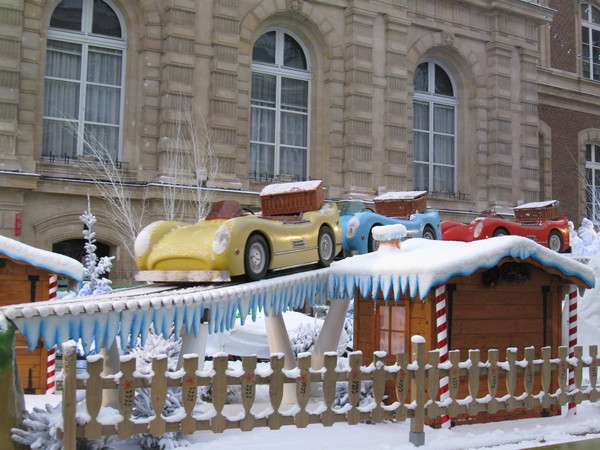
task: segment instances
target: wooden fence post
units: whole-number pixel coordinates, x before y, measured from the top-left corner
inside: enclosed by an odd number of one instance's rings
[[[591,360],[589,370],[590,395],[589,402],[596,402],[599,396],[597,388],[596,388],[598,376],[597,346],[598,345],[589,345],[589,355]]]
[[[63,422],[63,430],[62,445],[63,450],[76,450],[76,391],[77,387],[76,370],[76,344],[72,341],[62,344],[63,358],[63,366],[62,370],[63,378],[62,408]]]
[[[416,403],[413,419],[411,418],[409,438],[409,442],[416,446],[421,446],[425,444],[424,424],[425,390],[425,340],[422,336],[416,335],[411,338],[412,344],[412,354],[413,366],[416,362],[417,366],[414,378],[411,383],[411,400]]]

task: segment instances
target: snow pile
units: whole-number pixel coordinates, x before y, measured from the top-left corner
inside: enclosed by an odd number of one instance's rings
[[[263,196],[270,195],[293,192],[308,191],[315,190],[322,184],[322,180],[310,180],[312,181],[292,182],[272,184],[265,186],[261,191],[260,195]]]
[[[403,239],[407,235],[407,231],[406,227],[402,224],[396,224],[392,225],[378,226],[372,228],[372,234],[374,239],[380,242],[387,242],[395,240],[399,240]]]
[[[399,191],[397,192],[389,192],[381,195],[374,198],[374,200],[378,201],[391,200],[403,200],[414,199],[427,194],[427,191]]]
[[[388,246],[383,246],[376,252],[352,257],[332,264],[329,276],[329,293],[334,298],[352,297],[356,286],[364,296],[375,296],[380,289],[387,300],[392,287],[396,299],[409,288],[411,297],[419,296],[423,299],[433,287],[446,281],[456,275],[469,275],[479,269],[493,267],[503,258],[508,256],[520,259],[531,258],[545,265],[560,270],[563,274],[577,276],[590,286],[595,285],[595,275],[592,269],[568,257],[552,251],[526,238],[518,236],[503,236],[495,238],[471,242],[445,241],[438,241],[415,238],[404,242],[401,250]]]
[[[0,253],[5,255],[12,259],[25,262],[33,266],[45,269],[54,273],[67,276],[77,281],[82,281],[84,270],[82,264],[72,258],[62,255],[30,246],[9,238],[0,235]]]

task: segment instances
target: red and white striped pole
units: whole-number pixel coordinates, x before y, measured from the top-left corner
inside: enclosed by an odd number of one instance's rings
[[[57,348],[55,345],[53,348],[48,350],[47,359],[47,387],[46,394],[56,394],[56,388],[55,382],[56,352]],[[55,299],[57,295],[57,275],[54,274],[50,274],[49,281],[49,300]]]
[[[568,342],[569,358],[574,358],[575,354],[574,351],[577,344],[577,286],[571,284],[568,295]],[[568,385],[569,393],[575,389],[574,369],[569,370]],[[574,402],[569,402],[568,407],[568,413],[575,415],[576,413],[576,406]]]
[[[447,297],[446,289],[446,285],[439,285],[436,289],[435,293],[436,297],[436,307],[437,343],[437,347],[439,351],[439,362],[444,364],[448,359],[448,347],[447,324],[447,305],[446,301]],[[449,398],[449,380],[447,376],[443,377],[440,377],[440,400],[443,401]],[[449,416],[445,414],[441,416],[441,428],[450,428],[451,424]]]

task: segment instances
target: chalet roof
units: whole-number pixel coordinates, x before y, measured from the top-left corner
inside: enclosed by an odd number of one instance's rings
[[[458,275],[470,275],[478,270],[494,267],[502,260],[508,258],[513,260],[531,262],[547,272],[560,276],[568,282],[583,288],[592,288],[595,283],[595,274],[592,269],[568,256],[554,252],[526,238],[518,236],[503,236],[495,238],[471,242],[444,241],[428,240],[415,238],[403,242],[400,249],[387,245],[382,245],[378,251],[363,255],[358,255],[332,264],[329,276],[330,295],[334,298],[353,296],[355,288],[359,288],[362,296],[375,296],[380,290],[387,299],[392,288],[396,298],[408,290],[411,296],[425,298],[431,289]]]
[[[254,320],[259,310],[269,314],[280,315],[283,311],[301,308],[305,302],[324,304],[327,296],[327,269],[319,269],[247,283],[222,286],[204,285],[181,288],[167,285],[147,285],[136,288],[116,290],[108,293],[90,296],[13,305],[0,307],[0,329],[7,319],[13,322],[26,339],[30,349],[34,349],[41,334],[47,349],[71,339],[81,339],[87,352],[94,337],[97,349],[112,344],[118,334],[123,348],[135,344],[138,335],[144,343],[151,324],[155,331],[168,336],[174,328],[176,336],[183,326],[187,333],[193,332],[196,336],[204,312],[208,312],[209,333],[216,333],[232,329],[238,316],[242,322],[249,317]]]
[[[0,255],[4,255],[16,261],[21,261],[36,267],[41,268],[60,275],[64,275],[78,281],[82,281],[84,269],[81,263],[72,258],[52,252],[36,248],[6,237],[0,235]]]

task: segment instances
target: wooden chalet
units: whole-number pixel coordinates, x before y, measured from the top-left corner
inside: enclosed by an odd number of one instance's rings
[[[543,346],[551,346],[554,358],[559,346],[563,345],[562,326],[562,304],[569,287],[590,288],[595,284],[594,271],[566,256],[551,251],[525,238],[514,236],[505,236],[471,243],[414,239],[403,242],[400,249],[384,245],[376,252],[340,261],[332,266],[333,277],[338,289],[346,284],[346,290],[354,288],[354,349],[362,351],[367,363],[376,350],[387,351],[388,363],[393,364],[397,354],[410,352],[411,336],[418,335],[425,337],[428,351],[437,349],[438,335],[436,296],[444,295],[446,300],[445,321],[448,349],[460,351],[461,360],[467,360],[469,349],[480,349],[483,361],[489,349],[498,349],[502,361],[508,348],[518,348],[518,358],[523,358],[524,348],[534,346],[537,358]],[[505,418],[483,413],[474,418],[466,416],[463,421],[501,420]],[[505,381],[500,379],[498,397],[504,396]],[[536,415],[559,414],[559,410],[537,411]],[[524,411],[508,413],[509,418],[525,417]],[[470,393],[460,392],[462,399]],[[553,387],[557,387],[557,380],[553,380]],[[393,389],[388,393],[393,400]]]
[[[81,281],[83,274],[83,268],[81,264],[69,257],[31,247],[0,235],[0,306],[48,300],[50,279],[52,275],[63,276],[74,282]],[[48,351],[44,346],[41,337],[35,350],[30,351],[24,337],[18,333],[16,340],[15,350],[21,383],[26,393],[42,394],[46,392],[47,355]]]

